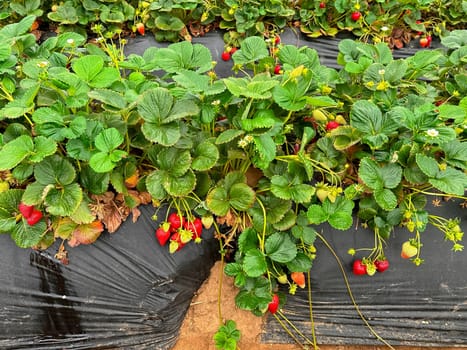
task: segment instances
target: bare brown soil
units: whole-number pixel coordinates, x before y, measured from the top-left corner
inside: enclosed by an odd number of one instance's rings
[[[172,350],[216,350],[213,337],[221,323],[219,316],[219,282],[222,277],[221,304],[222,321],[233,319],[241,333],[241,340],[237,348],[241,350],[298,350],[305,349],[301,346],[293,344],[266,344],[261,342],[262,325],[265,318],[256,317],[252,313],[236,308],[234,300],[237,290],[232,279],[225,275],[221,276],[221,263],[217,262],[212,269],[210,276],[201,287],[192,302],[180,331],[179,339]],[[382,350],[387,348],[383,346],[357,346],[323,345],[318,346],[322,350]],[[418,347],[395,347],[399,350],[425,350],[428,348]],[[450,348],[446,347],[441,350],[454,350],[459,348]]]

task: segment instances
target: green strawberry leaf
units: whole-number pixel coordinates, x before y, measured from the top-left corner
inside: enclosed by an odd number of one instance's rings
[[[380,109],[372,102],[365,100],[358,100],[352,107],[350,114],[350,125],[360,131],[364,135],[361,140],[374,148],[378,148],[385,144],[388,140],[388,136],[398,131],[399,125],[398,121],[394,117],[387,114],[383,115]]]
[[[30,248],[38,244],[42,239],[47,229],[47,225],[45,221],[41,220],[32,226],[28,225],[24,218],[20,223],[14,226],[11,232],[11,237],[19,248]]]
[[[228,129],[224,131],[217,137],[217,138],[215,143],[219,145],[227,143],[232,141],[236,138],[243,135],[245,132],[244,130],[232,129]]]
[[[467,142],[459,142],[458,140],[454,140],[447,143],[442,146],[443,152],[444,150],[444,155],[446,160],[449,165],[463,169],[467,169]]]
[[[298,252],[295,258],[288,262],[286,262],[287,269],[290,271],[301,272],[306,272],[310,270],[312,266],[312,260],[305,254],[301,252]]]
[[[308,208],[307,216],[311,224],[320,224],[326,221],[333,227],[340,230],[345,230],[350,228],[352,224],[352,212],[354,205],[353,201],[345,198],[344,196],[338,196],[334,202],[331,202],[327,197],[321,205],[313,205]]]
[[[165,146],[172,146],[180,139],[181,135],[180,126],[176,121],[187,116],[195,115],[199,112],[199,108],[193,101],[185,99],[178,99],[174,101],[173,97],[167,89],[159,87],[146,91],[143,96],[137,107],[138,111],[145,122],[141,129],[145,137],[150,141],[161,144]]]
[[[389,189],[385,188],[383,189],[375,190],[373,195],[378,205],[383,209],[389,211],[393,209],[397,206],[397,199],[396,195]]]
[[[50,214],[60,216],[69,216],[73,214],[79,206],[83,198],[82,188],[76,183],[72,183],[62,187],[56,188],[50,188],[47,192],[43,202],[47,205],[47,210]]]
[[[34,151],[34,146],[32,137],[28,135],[22,135],[4,145],[0,150],[0,170],[2,171],[11,169],[15,167],[29,155]]]
[[[219,151],[217,147],[210,141],[206,141],[201,142],[195,149],[194,152],[194,156],[191,167],[192,165],[193,170],[200,171],[206,171],[210,169],[215,166],[219,158]]]
[[[235,298],[235,305],[241,309],[248,310],[253,312],[257,311],[259,314],[267,308],[268,304],[271,300],[271,292],[270,283],[268,279],[264,277],[257,278],[247,278],[243,288],[237,295]]]
[[[252,228],[247,228],[239,235],[238,240],[238,247],[240,252],[244,253],[252,249],[255,249],[258,245],[259,241],[257,232]]]
[[[147,175],[146,180],[145,179],[147,191],[151,194],[152,197],[159,200],[163,200],[167,196],[167,192],[163,186],[164,180],[166,177],[166,171],[156,170]]]
[[[302,75],[296,79],[292,79],[288,80],[285,84],[278,85],[274,88],[273,93],[273,97],[275,102],[281,107],[287,110],[292,111],[297,111],[302,109],[308,104],[306,94],[311,83],[313,74],[309,71],[306,75]]]
[[[254,249],[246,252],[243,262],[243,269],[247,275],[247,276],[252,277],[258,277],[262,275],[266,272],[267,268],[266,258],[262,252],[258,249]]]
[[[261,38],[256,36],[252,36],[244,39],[241,44],[240,49],[235,52],[232,56],[232,58],[235,64],[244,65],[249,63],[253,63],[262,59],[269,56],[269,53],[265,41]]]
[[[154,59],[157,63],[159,67],[169,73],[177,73],[186,70],[193,70],[199,73],[206,72],[212,68],[212,56],[210,50],[202,44],[193,44],[189,42],[183,41],[178,43],[172,44],[165,48],[160,48],[155,52]]]
[[[183,176],[187,172],[190,167],[192,163],[192,159],[189,150],[183,150],[171,147],[173,148],[164,148],[159,154],[157,161],[160,169],[165,171],[175,177]]]
[[[256,194],[254,190],[245,183],[236,183],[230,188],[229,195],[229,201],[231,206],[235,209],[241,211],[245,211],[250,208],[253,204],[256,198]]]
[[[328,220],[329,216],[326,212],[321,205],[316,204],[312,204],[308,209],[307,214],[309,220],[311,224],[320,224]]]
[[[302,183],[297,177],[291,179],[290,176],[278,175],[274,175],[271,179],[271,192],[279,198],[287,200],[292,200],[298,203],[307,203],[311,201],[311,198],[315,191],[314,187],[310,185]]]
[[[439,170],[439,165],[437,161],[435,159],[425,155],[418,153],[416,155],[416,162],[418,166],[427,177],[434,178],[438,174]]]
[[[280,221],[274,224],[273,225],[274,229],[278,230],[279,231],[285,231],[290,229],[296,225],[296,215],[294,211],[293,210],[289,210]]]
[[[303,240],[305,244],[311,245],[314,244],[317,234],[316,230],[314,228],[307,225],[298,225],[297,223],[297,225],[293,227],[291,231],[293,236],[298,239]],[[322,207],[317,206],[320,208]]]
[[[268,257],[272,260],[279,263],[286,263],[290,261],[296,257],[297,253],[297,248],[295,244],[292,240],[287,233],[274,233],[266,239],[265,246],[265,250]]]
[[[125,109],[127,104],[122,94],[119,93],[113,90],[107,89],[95,89],[88,93],[89,98],[99,101],[103,103],[108,106],[115,108],[117,110],[121,110]]]
[[[116,166],[119,161],[127,155],[127,152],[115,149],[120,146],[124,141],[123,137],[117,129],[113,128],[109,128],[104,130],[95,137],[95,147],[101,152],[96,152],[90,157],[89,163],[93,170],[99,173],[103,173],[111,171]]]
[[[230,204],[227,191],[221,187],[216,187],[209,192],[206,199],[206,203],[209,210],[216,215],[221,216],[225,216],[229,212],[230,208]]]
[[[191,192],[195,189],[196,185],[196,176],[191,169],[181,176],[175,177],[170,173],[166,172],[166,176],[163,180],[163,186],[164,188],[170,196],[179,197],[187,196]]]
[[[334,228],[338,229],[339,230],[347,230],[352,226],[353,220],[351,213],[350,214],[346,212],[335,212],[330,215],[328,220],[330,225]]]
[[[123,143],[124,139],[118,130],[114,128],[110,128],[104,130],[96,136],[95,141],[95,147],[99,150],[103,152],[110,152],[112,151]]]
[[[11,189],[7,191],[0,192],[0,233],[10,233],[16,225],[16,220],[15,216],[18,212],[18,205],[20,202],[23,195],[24,191],[19,189]]]
[[[271,90],[280,83],[275,80],[271,80],[269,76],[265,74],[258,74],[251,79],[245,78],[239,78],[233,77],[225,78],[224,82],[228,90],[235,96],[240,97],[242,96],[254,99],[268,99],[272,97]]]
[[[266,219],[267,223],[274,225],[280,222],[287,214],[291,207],[291,200],[285,200],[272,196],[269,196],[260,198],[266,212]],[[255,204],[248,212],[254,217],[253,221],[258,223],[259,225],[263,225],[264,217],[263,209],[259,204]]]
[[[76,176],[75,168],[68,160],[57,155],[52,156],[48,157],[34,167],[34,175],[38,183],[43,185],[56,184],[60,186],[70,185],[74,180]]]
[[[447,169],[438,173],[435,178],[430,178],[429,181],[435,188],[447,194],[452,194],[462,196],[465,194],[465,190],[467,186],[467,176],[464,172],[448,167]]]

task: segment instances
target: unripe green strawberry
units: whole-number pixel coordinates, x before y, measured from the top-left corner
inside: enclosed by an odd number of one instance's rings
[[[5,181],[0,181],[0,192],[4,192],[8,190],[9,190],[10,187],[9,182]]]
[[[377,269],[375,264],[371,262],[368,262],[366,265],[366,271],[367,275],[372,276],[376,273]]]
[[[281,274],[283,275],[279,275],[277,278],[278,283],[283,284],[287,284],[288,282],[288,278],[286,274]]]

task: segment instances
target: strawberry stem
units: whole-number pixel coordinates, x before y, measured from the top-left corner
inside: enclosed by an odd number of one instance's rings
[[[318,350],[317,340],[313,314],[312,301],[311,279],[310,271],[309,269],[307,273],[308,294],[310,317],[311,325],[310,323],[312,337],[313,349]]]
[[[337,254],[328,241],[317,231],[317,236],[325,245],[329,250],[336,260],[341,271],[347,291],[353,305],[357,313],[366,326],[373,335],[380,341],[392,350],[396,349],[392,346],[375,331],[361,311],[356,301],[351,289],[349,281],[342,263],[339,258]]]

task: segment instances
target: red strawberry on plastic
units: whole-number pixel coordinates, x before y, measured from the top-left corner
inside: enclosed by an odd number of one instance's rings
[[[200,240],[199,239],[201,236],[203,228],[203,226],[202,222],[200,218],[195,218],[193,222],[186,221],[183,226],[185,229],[191,231],[193,234],[192,239],[196,240],[196,239]]]
[[[293,282],[299,286],[301,288],[305,288],[306,284],[305,279],[305,274],[302,272],[292,272],[290,275]]]
[[[170,225],[170,229],[173,233],[174,232],[183,226],[185,219],[183,216],[181,216],[175,212],[174,212],[169,215],[168,219],[167,219]]]
[[[353,262],[352,270],[355,275],[366,275],[367,273],[367,269],[365,264],[363,264],[362,260],[358,259]]]
[[[164,225],[161,225],[158,229],[157,227],[155,234],[158,241],[161,246],[164,246],[168,241],[170,237],[170,228],[164,228]]]
[[[361,18],[361,12],[357,11],[354,11],[351,15],[351,19],[356,22],[357,21]]]
[[[376,260],[374,263],[378,272],[382,272],[386,271],[389,267],[389,261],[387,259],[383,259],[381,260]]]
[[[27,217],[27,223],[31,226],[32,226],[39,222],[43,216],[41,211],[37,209],[33,209],[32,213]]]
[[[143,23],[140,22],[136,24],[136,28],[139,34],[144,36],[145,34],[145,27]]]
[[[221,57],[224,62],[225,61],[229,61],[231,58],[231,54],[229,52],[225,51],[221,54]]]
[[[21,202],[20,204],[19,202],[18,208],[23,217],[28,218],[32,213],[34,209],[34,206],[32,205],[27,205]]]
[[[277,312],[279,305],[279,298],[277,294],[275,294],[272,296],[272,300],[268,305],[268,311],[273,314],[274,314]]]

